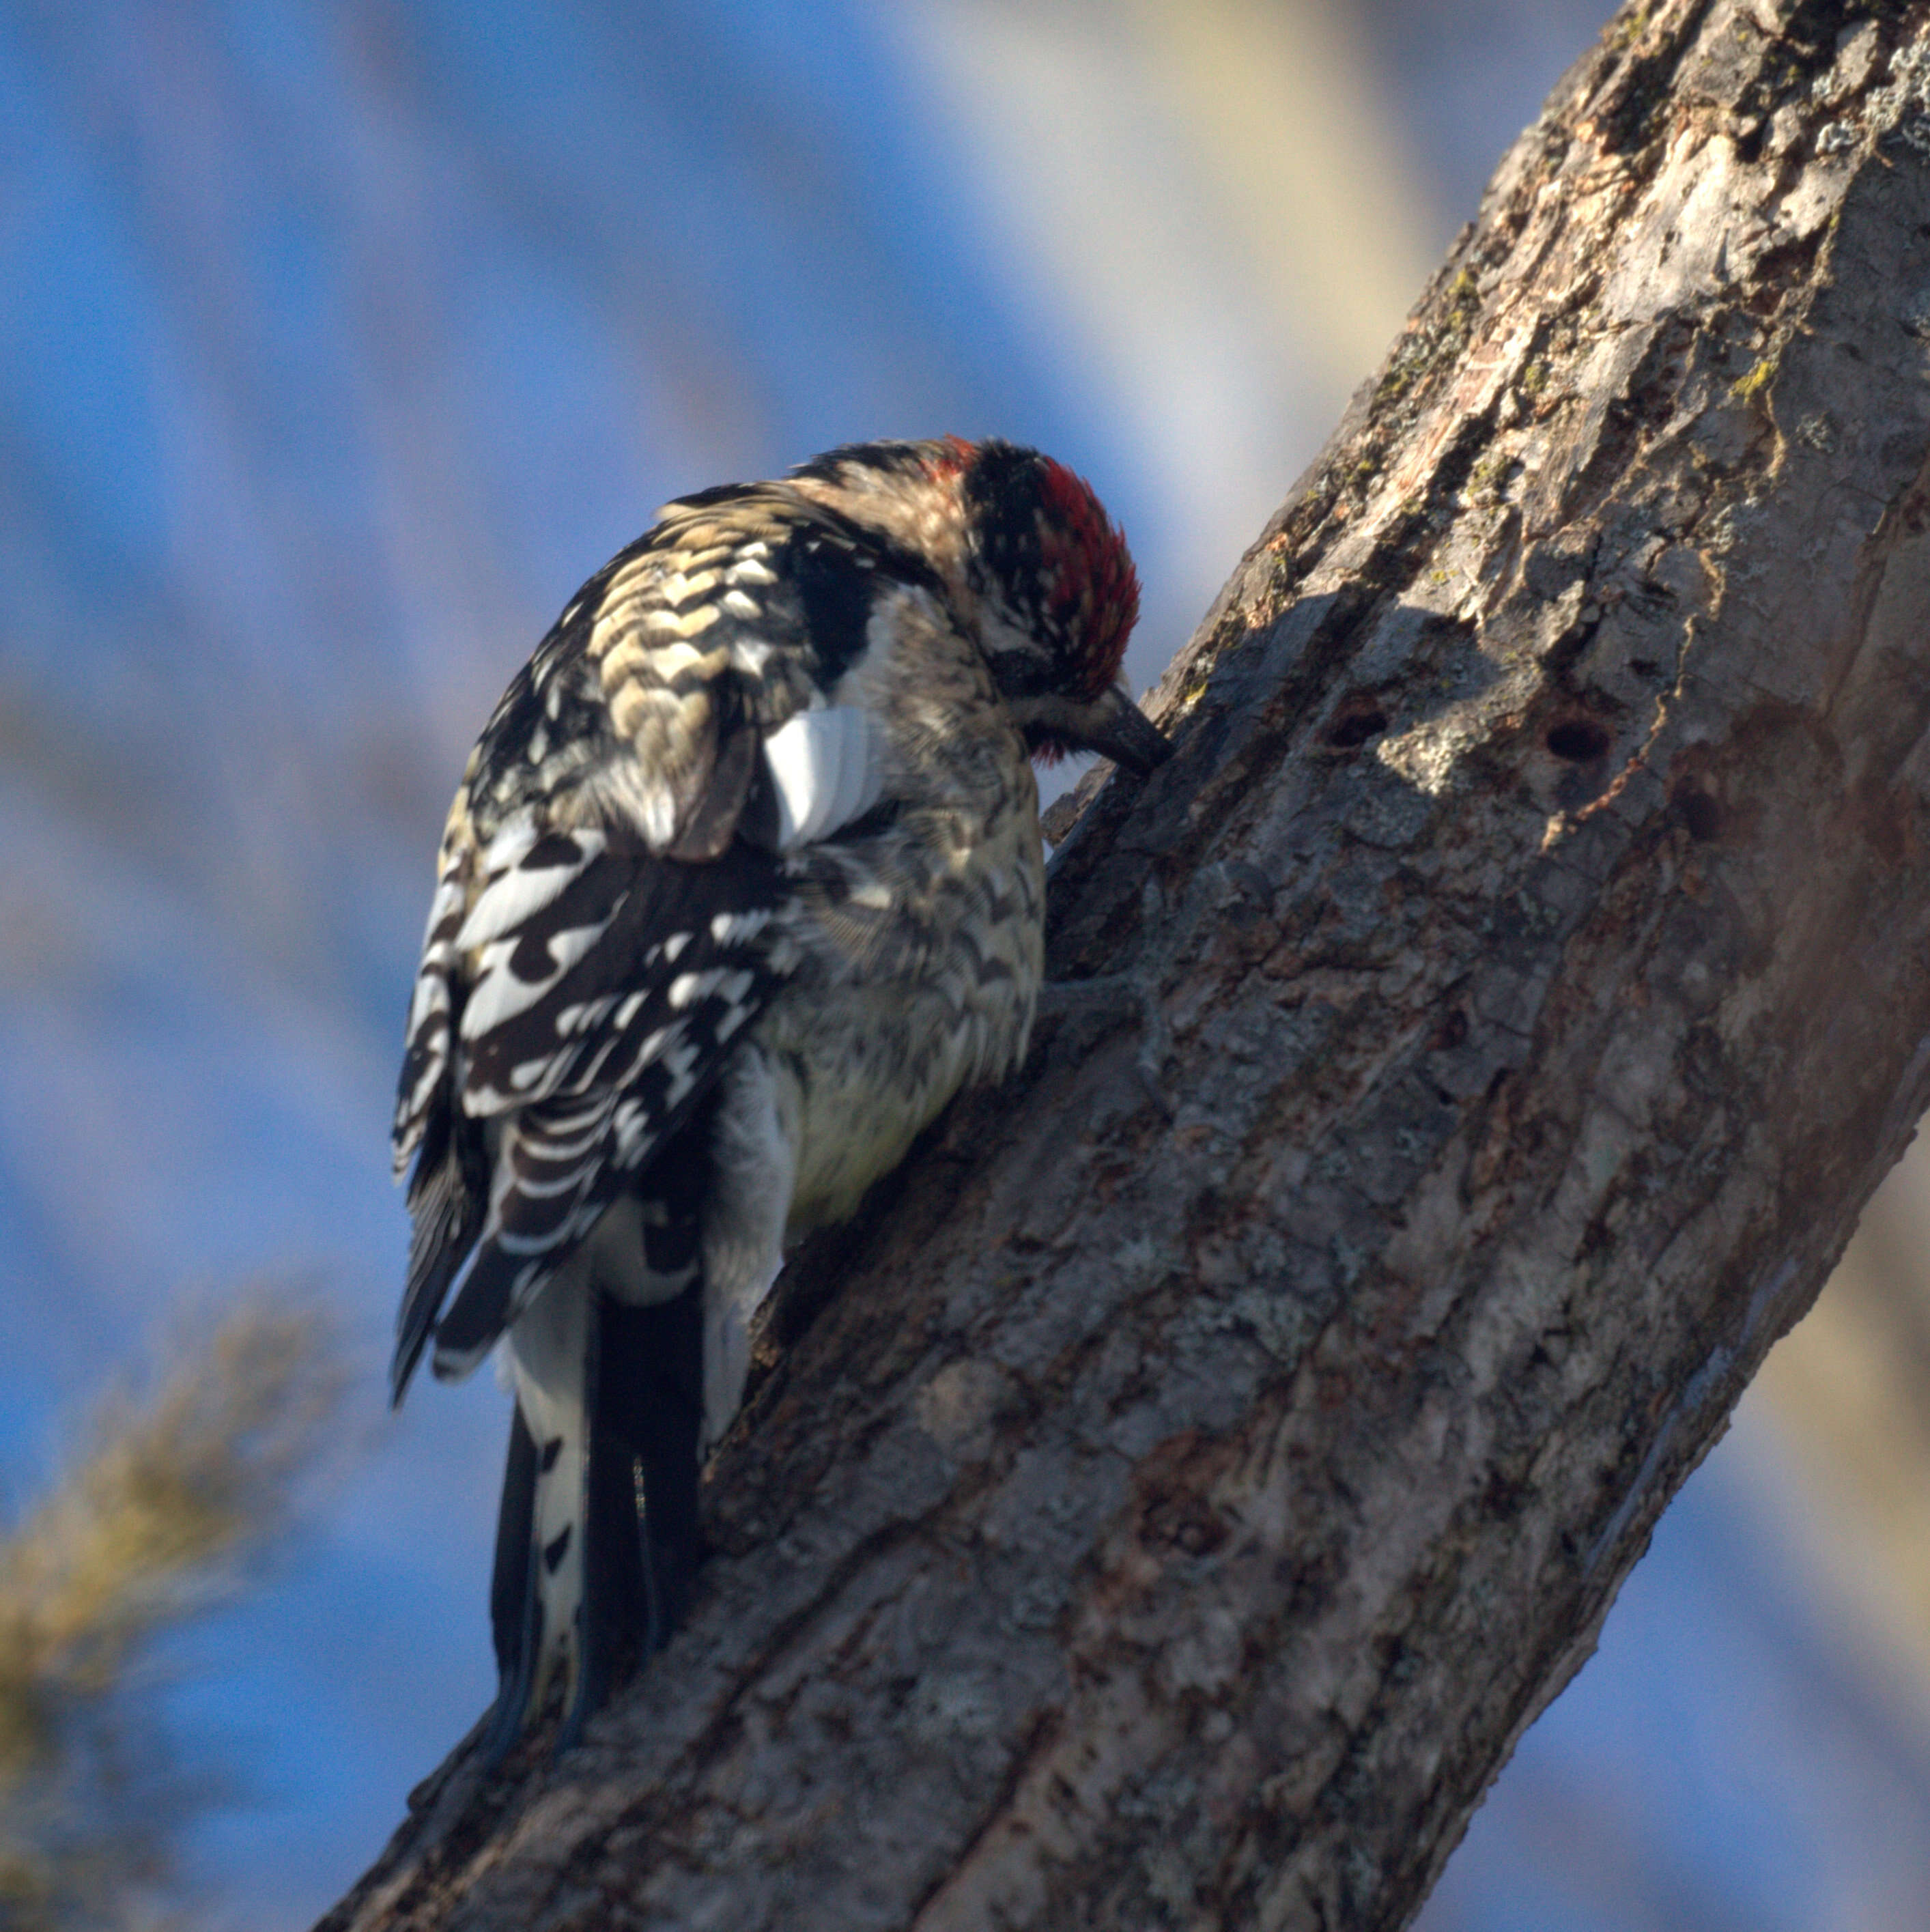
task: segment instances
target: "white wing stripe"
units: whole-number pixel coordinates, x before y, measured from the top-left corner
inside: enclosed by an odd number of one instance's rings
[[[482,952],[475,988],[464,1010],[460,1032],[464,1040],[475,1042],[497,1026],[533,1005],[591,949],[608,928],[617,908],[613,908],[611,917],[596,923],[551,934],[544,943],[551,969],[542,979],[526,982],[513,970],[510,961],[524,942],[524,935],[514,934],[491,942]]]
[[[432,900],[425,929],[423,944],[423,965],[445,964],[453,956],[453,950],[446,936],[439,937],[439,931],[446,919],[460,908],[465,885],[460,874],[440,877]]]
[[[881,795],[884,780],[882,748],[877,726],[867,712],[854,706],[836,706],[798,712],[765,740],[763,749],[779,806],[778,849],[786,850],[828,837],[870,808]]]
[[[586,827],[569,835],[581,855],[577,861],[530,868],[521,864],[535,842],[533,836],[520,836],[512,856],[503,851],[507,832],[493,842],[488,856],[488,882],[470,910],[455,940],[456,950],[464,952],[503,937],[557,896],[605,848],[608,836],[602,830]]]
[[[760,908],[743,914],[720,913],[711,920],[710,930],[713,940],[721,946],[739,946],[755,936],[768,923],[772,916],[770,908]]]

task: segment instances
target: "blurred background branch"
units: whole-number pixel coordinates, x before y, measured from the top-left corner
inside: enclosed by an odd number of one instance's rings
[[[124,1384],[98,1402],[68,1466],[44,1496],[0,1534],[0,1917],[23,1930],[131,1924],[165,1895],[173,1837],[206,1786],[179,1769],[147,1700],[157,1646],[170,1629],[218,1606],[260,1567],[290,1516],[339,1407],[344,1366],[330,1327],[315,1311],[245,1298],[212,1322],[178,1333],[142,1385]]]

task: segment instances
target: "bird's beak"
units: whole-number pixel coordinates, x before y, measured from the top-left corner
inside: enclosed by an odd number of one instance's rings
[[[1137,706],[1124,688],[1115,686],[1083,710],[1085,714],[1068,733],[1075,745],[1099,752],[1134,773],[1145,776],[1172,755],[1173,746]]]
[[[1040,744],[1097,752],[1136,774],[1147,775],[1172,754],[1173,746],[1142,712],[1123,688],[1114,686],[1088,703],[1082,704],[1058,696],[1042,694],[1013,703],[1012,709],[1035,746]]]

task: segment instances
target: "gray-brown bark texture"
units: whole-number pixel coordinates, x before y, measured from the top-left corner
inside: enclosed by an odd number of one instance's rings
[[[1013,1086],[965,1103],[863,1223],[794,1269],[778,1339],[788,1343],[713,1472],[714,1563],[691,1626],[560,1766],[533,1747],[488,1784],[452,1759],[335,1928],[1389,1928],[1408,1921],[1515,1738],[1580,1662],[1619,1582],[1772,1340],[1805,1309],[1930,1090],[1930,8],[1668,0],[1622,14],[1516,148],[1389,359],[1165,679],[1153,706],[1181,748],[1150,784],[1100,790],[1055,865],[1051,958],[1061,979],[1130,972],[1147,992],[1068,1004]]]

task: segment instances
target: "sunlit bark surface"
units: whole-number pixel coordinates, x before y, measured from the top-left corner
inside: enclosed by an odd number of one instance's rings
[[[1055,864],[1052,955],[1059,977],[1128,976],[1049,1020],[1022,1079],[963,1106],[866,1220],[794,1268],[771,1340],[776,1362],[713,1474],[716,1561],[690,1628],[560,1765],[533,1745],[486,1784],[458,1751],[331,1928],[1398,1928],[1410,1916],[1518,1733],[1582,1660],[1617,1585],[1772,1340],[1805,1309],[1930,1094],[1930,29],[1925,8],[1676,0],[1621,15],[1515,149],[1379,375],[1252,551],[1154,700],[1181,750],[1151,784],[1100,792]]]

